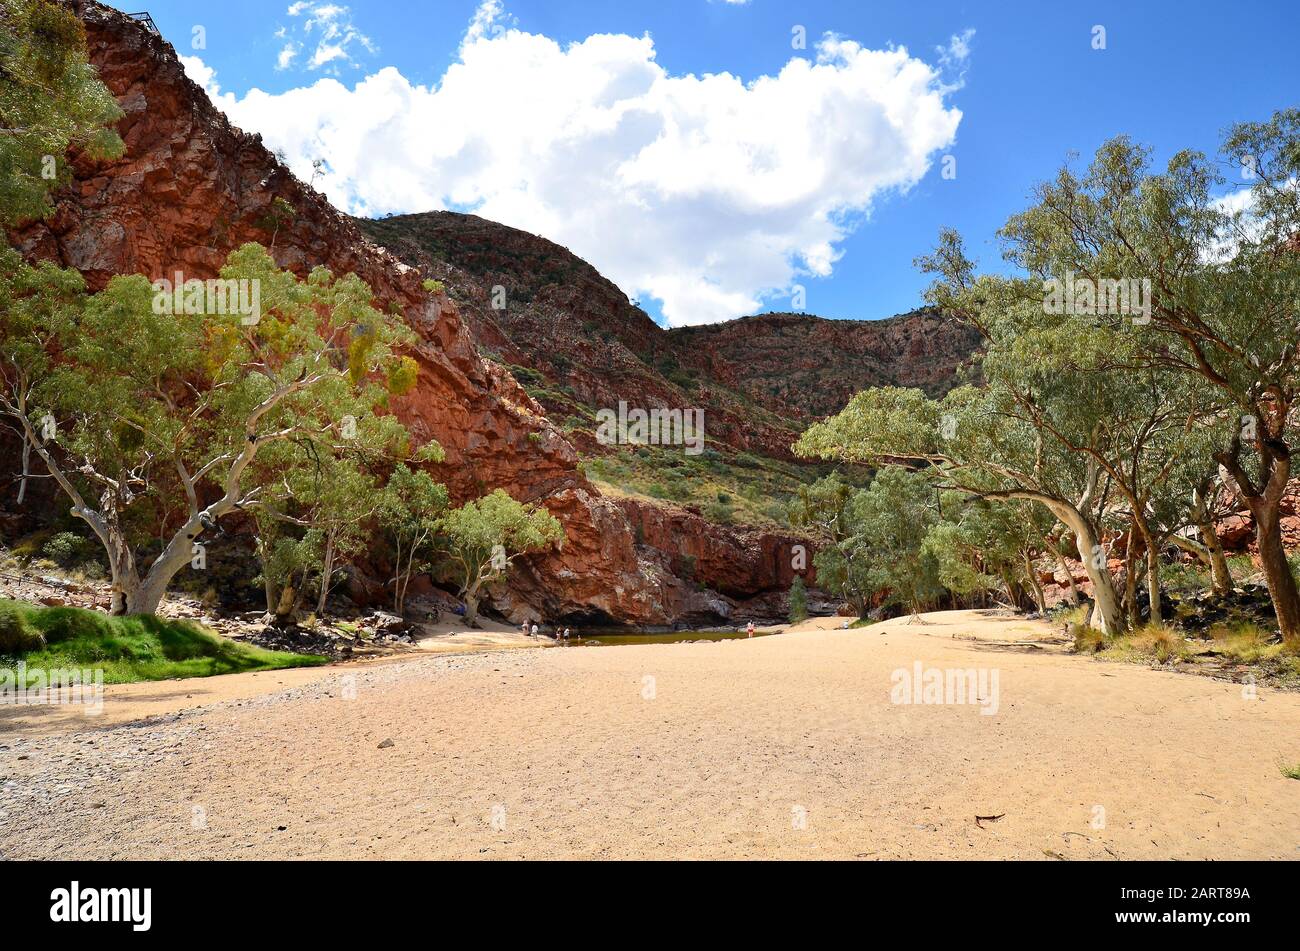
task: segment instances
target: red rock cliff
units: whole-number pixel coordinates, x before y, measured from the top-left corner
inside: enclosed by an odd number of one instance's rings
[[[78,5],[87,30],[91,60],[126,112],[118,127],[127,151],[121,160],[100,164],[74,156],[74,182],[57,194],[54,214],[15,231],[10,239],[31,258],[46,258],[81,271],[96,290],[119,273],[141,273],[155,279],[181,269],[187,277],[212,278],[230,251],[250,240],[269,245],[280,265],[303,275],[321,263],[337,273],[354,272],[370,284],[381,306],[397,303],[420,338],[415,354],[420,366],[417,387],[393,407],[419,440],[436,439],[446,450],[446,461],[434,469],[458,502],[502,486],[519,500],[543,503],[563,521],[568,538],[560,550],[534,557],[497,597],[497,605],[510,616],[581,617],[638,624],[664,624],[683,617],[703,618],[728,614],[732,602],[707,590],[714,585],[739,592],[789,586],[764,542],[697,520],[679,534],[655,532],[654,546],[638,544],[630,516],[638,505],[608,501],[578,473],[576,451],[510,376],[480,357],[455,305],[445,295],[424,292],[421,274],[364,238],[350,220],[286,169],[257,137],[236,129],[185,74],[172,46],[117,11],[93,2]],[[673,575],[674,551],[690,535],[703,549],[719,543],[728,549],[727,558],[705,558],[688,582]],[[277,198],[293,207],[293,217],[274,231],[267,215]]]

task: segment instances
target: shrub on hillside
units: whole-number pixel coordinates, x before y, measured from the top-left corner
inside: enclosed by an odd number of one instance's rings
[[[97,553],[97,546],[84,537],[73,532],[60,532],[49,539],[42,548],[42,555],[60,567],[66,569],[72,569],[90,560],[94,559]]]
[[[705,505],[702,512],[707,520],[721,524],[729,524],[733,521],[734,515],[734,511],[731,505],[716,500]]]

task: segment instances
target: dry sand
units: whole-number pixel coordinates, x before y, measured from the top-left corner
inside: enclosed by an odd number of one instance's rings
[[[26,709],[22,720],[0,718],[0,852],[9,858],[636,858],[1300,858],[1300,782],[1282,777],[1279,762],[1300,763],[1300,695],[1263,689],[1249,700],[1239,685],[1069,655],[1049,625],[977,612],[946,612],[843,632],[834,621],[813,622],[778,636],[720,643],[451,653],[308,670],[109,688],[104,715],[93,722],[54,707]],[[891,671],[924,667],[998,670],[997,715],[981,715],[979,704],[906,705],[891,703]]]

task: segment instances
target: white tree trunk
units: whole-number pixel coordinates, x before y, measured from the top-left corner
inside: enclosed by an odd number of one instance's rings
[[[1068,519],[1063,515],[1062,518],[1075,534],[1078,552],[1093,588],[1096,608],[1092,615],[1091,625],[1100,629],[1108,636],[1114,636],[1123,632],[1127,627],[1121,605],[1096,535],[1088,521],[1078,517]],[[1095,563],[1098,557],[1094,549],[1100,552],[1101,566]]]
[[[334,554],[335,530],[331,529],[327,536],[320,586],[320,590],[316,613],[318,618],[324,617],[333,569]]]

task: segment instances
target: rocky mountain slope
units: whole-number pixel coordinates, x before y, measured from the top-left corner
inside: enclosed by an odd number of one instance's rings
[[[302,276],[319,263],[339,273],[355,272],[373,287],[379,307],[398,305],[418,335],[419,384],[393,408],[418,439],[436,439],[446,449],[446,461],[433,470],[459,502],[500,486],[522,500],[541,503],[563,520],[565,544],[522,565],[493,603],[507,617],[638,624],[715,621],[756,609],[792,582],[790,548],[812,540],[793,533],[761,533],[720,526],[683,510],[664,515],[658,502],[607,498],[582,474],[574,445],[500,363],[484,359],[457,302],[442,292],[426,292],[423,275],[365,239],[352,222],[286,169],[259,139],[234,127],[185,74],[172,45],[125,15],[95,2],[77,4],[88,34],[91,61],[126,113],[117,127],[127,147],[123,158],[103,164],[72,155],[73,179],[56,194],[53,215],[14,230],[8,238],[31,259],[48,259],[79,270],[99,289],[116,273],[142,273],[154,279],[182,270],[187,278],[212,278],[228,253],[249,240],[269,245],[278,262]],[[634,320],[631,327],[611,325],[592,333],[590,360],[602,359],[611,338],[636,345]],[[472,303],[473,285],[463,276],[457,294],[488,349],[494,340]],[[586,272],[570,302],[590,301],[601,279]],[[673,522],[672,533],[648,533],[633,524],[641,523]],[[692,561],[689,577],[682,577],[680,551],[709,553]],[[286,201],[293,213],[277,226],[272,203]],[[646,342],[662,337],[662,331],[641,321]],[[18,454],[6,450],[4,466],[13,473]],[[14,489],[6,488],[0,503],[12,508]],[[593,319],[606,316],[593,302]]]
[[[704,410],[709,439],[731,448],[789,460],[791,443],[812,419],[837,412],[861,388],[887,384],[918,386],[932,393],[945,391],[978,343],[975,332],[924,310],[882,321],[829,320],[805,314],[766,314],[710,326],[664,330],[589,263],[547,239],[475,216],[443,211],[357,221],[358,228],[406,262],[443,281],[469,322],[479,343],[492,357],[539,372],[546,384],[539,396],[553,418],[580,429],[588,411],[617,406],[620,398],[635,406],[697,407]]]
[[[408,263],[443,281],[467,319],[487,356],[541,373],[537,396],[556,421],[569,420],[569,429],[588,430],[595,409],[618,406],[619,399],[640,407],[704,408],[708,437],[737,449],[784,456],[798,433],[787,421],[716,382],[684,373],[665,331],[588,263],[546,239],[471,215],[435,212],[356,222],[366,234]]]
[[[922,310],[877,321],[831,320],[799,313],[766,313],[720,324],[673,329],[668,336],[683,363],[803,427],[813,420],[836,413],[862,388],[890,385],[921,388],[932,395],[942,395],[956,382],[959,369],[979,344],[978,335],[972,328],[944,319],[930,310]]]

